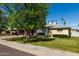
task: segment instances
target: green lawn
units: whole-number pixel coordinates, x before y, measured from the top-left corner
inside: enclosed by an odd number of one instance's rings
[[[37,42],[32,42],[31,44],[40,46],[44,46],[49,48],[53,48],[65,50],[71,51],[79,53],[79,38],[77,37],[71,37],[70,39],[66,38],[55,38],[55,40],[42,42],[43,41]]]
[[[21,38],[22,39],[15,40],[18,42],[24,43],[24,41],[26,45],[27,43],[29,44],[31,44],[39,46],[44,46],[50,48],[54,48],[63,50],[75,52],[79,53],[79,37],[71,37],[70,39],[66,38],[55,38],[54,40],[48,41],[43,41],[31,42],[28,43],[28,42],[25,42],[26,40]]]

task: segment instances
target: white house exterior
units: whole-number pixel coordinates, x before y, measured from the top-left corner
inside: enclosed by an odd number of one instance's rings
[[[69,27],[61,26],[57,26],[56,22],[50,22],[50,24],[49,22],[47,26],[46,24],[47,30],[48,34],[47,32],[48,36],[49,36],[53,37],[53,35],[57,35],[55,34],[60,35],[64,35],[71,36],[71,28]]]
[[[48,33],[49,36],[58,35],[64,35],[71,36],[71,28],[69,27],[53,27],[51,28],[50,26]]]

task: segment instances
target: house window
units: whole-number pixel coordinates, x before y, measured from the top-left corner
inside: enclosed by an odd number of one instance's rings
[[[57,29],[58,32],[62,32],[64,30],[62,29]]]

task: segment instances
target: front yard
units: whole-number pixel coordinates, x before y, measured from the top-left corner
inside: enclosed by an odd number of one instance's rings
[[[69,39],[65,38],[56,38],[55,40],[44,42],[39,41],[41,42],[36,42],[30,43],[34,45],[44,46],[50,48],[54,48],[59,49],[66,50],[79,53],[79,38],[77,38],[73,37]]]
[[[34,42],[30,41],[32,42],[26,40],[26,39],[22,38],[18,38],[14,39],[16,38],[8,39],[10,41],[14,41],[26,44],[31,44],[39,46],[44,46],[45,47],[59,49],[69,51],[70,51],[74,52],[79,53],[79,37],[71,37],[70,39],[66,38],[55,38],[54,40],[46,41],[40,41],[42,40],[38,41],[32,41]]]

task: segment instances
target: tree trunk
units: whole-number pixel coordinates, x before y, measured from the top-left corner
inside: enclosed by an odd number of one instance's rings
[[[24,33],[24,35],[27,35],[27,30],[25,30]]]
[[[10,35],[12,35],[12,30],[10,30]]]
[[[29,30],[27,30],[25,31],[26,39],[30,39],[31,37],[31,31]]]
[[[27,30],[25,31],[26,39],[31,39],[33,36],[33,31],[31,30]]]

